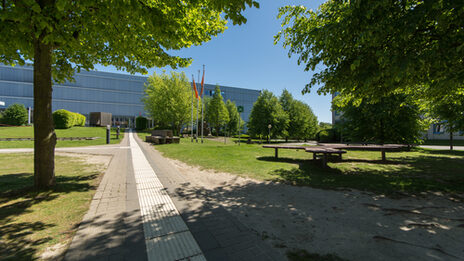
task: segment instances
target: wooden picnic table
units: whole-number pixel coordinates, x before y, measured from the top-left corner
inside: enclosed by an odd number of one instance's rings
[[[293,149],[297,150],[302,149],[304,150],[307,147],[305,146],[286,145],[264,145],[261,147],[266,148],[274,148],[275,150],[275,158],[278,158],[278,149]]]
[[[325,148],[321,146],[317,146],[319,147],[306,147],[305,150],[306,152],[313,153],[313,160],[316,160],[318,154],[322,154],[322,163],[323,167],[327,167],[328,156],[334,154],[338,154],[340,160],[342,160],[342,154],[347,153],[346,151],[338,149],[332,148]]]
[[[319,145],[330,148],[337,149],[344,149],[348,150],[350,149],[355,150],[376,151],[381,151],[382,161],[385,162],[386,160],[386,152],[401,151],[409,147],[408,145],[392,144],[388,144],[380,145],[376,144],[372,145],[368,144],[367,145],[357,144],[319,144]]]
[[[327,167],[328,156],[334,154],[338,154],[341,161],[342,157],[342,153],[343,154],[347,152],[339,149],[338,149],[321,146],[305,146],[283,145],[264,145],[263,148],[274,148],[275,150],[275,158],[278,158],[278,149],[293,149],[297,150],[302,149],[306,151],[307,152],[313,153],[313,159],[316,160],[318,155],[318,154],[322,154],[322,161],[323,167]]]

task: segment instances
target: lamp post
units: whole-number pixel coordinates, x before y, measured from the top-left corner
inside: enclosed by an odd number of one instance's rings
[[[268,126],[269,131],[268,142],[270,145],[270,140],[271,138],[270,133],[272,126],[270,123]]]

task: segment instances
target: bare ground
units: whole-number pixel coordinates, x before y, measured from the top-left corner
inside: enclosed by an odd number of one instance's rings
[[[192,202],[197,199],[216,205],[224,207],[244,224],[254,231],[280,251],[284,252],[290,249],[303,249],[311,253],[326,254],[331,253],[350,260],[464,260],[464,206],[462,198],[438,193],[426,193],[420,196],[407,196],[398,199],[394,199],[372,193],[356,191],[347,189],[336,191],[293,186],[278,183],[258,181],[230,174],[204,170],[190,166],[176,160],[166,159],[176,167],[185,177],[189,185],[179,189],[179,193],[192,198]]]

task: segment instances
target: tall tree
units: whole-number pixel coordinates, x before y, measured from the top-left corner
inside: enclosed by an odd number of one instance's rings
[[[159,126],[170,127],[178,135],[180,135],[181,127],[190,120],[191,114],[191,102],[192,96],[191,85],[185,74],[172,71],[170,75],[169,75],[164,72],[159,75],[155,73],[149,77],[147,82],[145,85],[145,93],[142,99],[145,105],[145,109]],[[194,109],[197,109],[197,102],[194,102]]]
[[[410,96],[399,94],[397,95],[391,95],[387,97],[382,97],[378,100],[371,101],[367,99],[363,99],[360,103],[353,101],[346,103],[341,107],[337,105],[337,101],[344,98],[338,95],[334,100],[333,108],[343,113],[343,117],[341,118],[341,122],[336,123],[337,127],[341,130],[344,139],[355,142],[392,143],[410,144],[418,142],[427,125],[421,118],[422,113],[416,101]]]
[[[256,135],[267,136],[269,132],[268,124],[271,124],[271,128],[270,132],[272,137],[279,136],[288,136],[287,130],[289,122],[288,116],[283,109],[277,97],[271,92],[267,90],[263,90],[257,100],[254,104],[251,112],[249,121],[247,125],[251,134]]]
[[[450,138],[450,150],[453,150],[453,138],[454,134],[464,130],[464,94],[455,94],[453,95],[447,95],[441,98],[434,100],[429,103],[430,113],[435,122],[445,125],[446,130],[449,132]]]
[[[439,97],[463,88],[464,70],[464,32],[463,28],[464,14],[464,1],[449,1],[439,0],[435,1],[417,0],[400,1],[380,0],[373,1],[365,0],[329,0],[320,6],[317,11],[309,10],[302,6],[287,6],[281,8],[278,17],[283,18],[282,29],[275,37],[275,44],[282,40],[283,46],[289,50],[289,55],[298,55],[298,64],[305,64],[305,71],[314,70],[320,65],[324,66],[320,72],[315,73],[303,91],[308,93],[312,87],[320,86],[318,93],[333,93],[337,92],[359,98],[367,97],[371,99],[375,99],[402,91],[413,92],[422,89],[427,85],[432,85],[427,94],[428,97]]]
[[[289,119],[290,121],[288,130],[289,134],[289,137],[300,139],[310,139],[314,137],[318,129],[318,123],[317,119],[309,105],[297,100],[295,100],[292,105],[289,112]]]
[[[279,99],[281,105],[283,109],[287,114],[289,119],[289,124],[288,126],[286,140],[288,140],[288,137],[300,139],[303,138],[305,139],[314,137],[314,136],[317,131],[317,118],[314,114],[309,106],[301,101],[295,100],[291,94],[288,90],[284,89]]]
[[[235,135],[240,130],[242,130],[244,123],[243,119],[241,119],[240,115],[238,112],[236,104],[228,99],[226,102],[226,107],[228,111],[229,116],[229,120],[226,126],[226,128],[229,133],[230,134]]]
[[[216,131],[216,135],[219,135],[219,131],[221,127],[228,123],[229,119],[229,113],[225,104],[222,97],[220,88],[217,84],[212,98],[208,102],[208,106],[206,109],[206,120],[211,124],[209,125],[214,127]]]
[[[169,66],[175,68],[189,65],[192,60],[171,55],[166,52],[195,45],[199,45],[224,31],[226,27],[226,19],[230,19],[236,24],[247,22],[241,13],[247,6],[259,6],[254,0],[215,0],[157,1],[151,0],[129,1],[105,1],[34,0],[26,1],[4,0],[0,5],[0,62],[7,64],[22,64],[31,59],[34,65],[34,182],[37,189],[55,185],[54,164],[54,151],[56,140],[51,110],[52,90],[52,79],[59,82],[72,78],[75,70],[92,69],[94,64],[112,65],[119,69],[124,69],[131,73],[139,72],[146,73],[146,68]]]

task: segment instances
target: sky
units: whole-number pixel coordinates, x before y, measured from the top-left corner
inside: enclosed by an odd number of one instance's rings
[[[311,93],[302,95],[301,91],[310,80],[313,72],[304,72],[304,65],[297,65],[297,56],[288,57],[288,51],[282,47],[281,43],[274,45],[274,37],[281,29],[281,21],[277,17],[279,7],[287,5],[304,5],[315,10],[324,1],[320,0],[304,1],[274,0],[258,0],[260,9],[253,8],[245,10],[244,15],[248,20],[246,24],[239,26],[235,26],[229,21],[228,30],[202,45],[168,53],[184,57],[190,57],[194,60],[189,67],[176,70],[185,72],[190,79],[193,73],[196,81],[198,72],[204,64],[206,69],[205,78],[205,83],[259,90],[268,89],[278,96],[285,87],[295,98],[309,104],[320,122],[331,122],[331,97],[317,94],[316,89],[312,89]],[[96,66],[97,71],[103,71],[125,73],[110,67]],[[171,71],[170,67],[163,68],[149,69],[149,76],[155,71],[160,74],[162,70]]]

